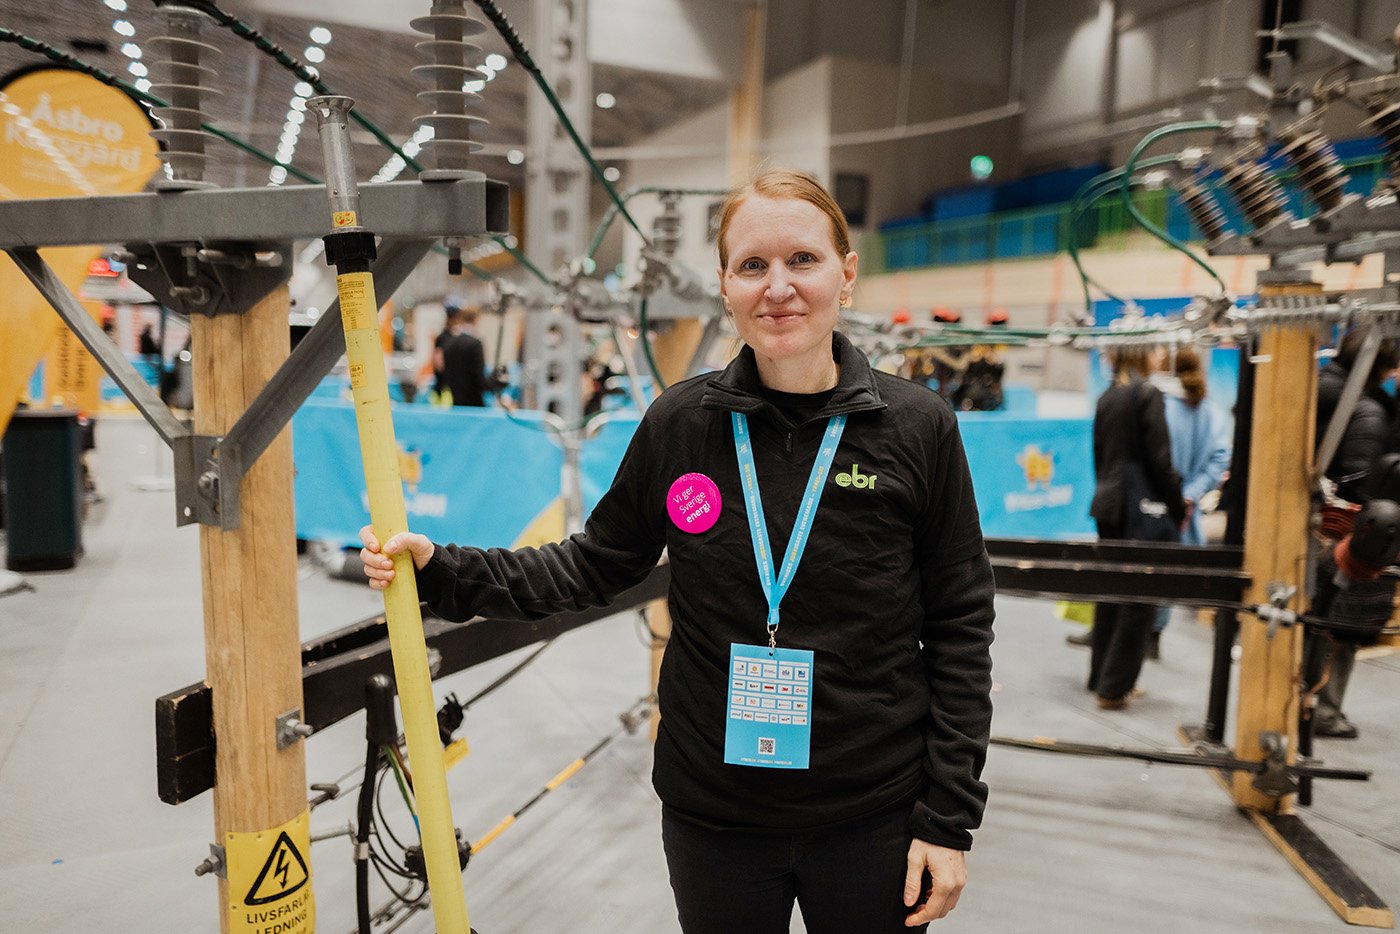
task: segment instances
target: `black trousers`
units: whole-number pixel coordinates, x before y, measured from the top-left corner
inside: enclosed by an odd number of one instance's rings
[[[833,831],[755,833],[708,829],[663,810],[662,838],[683,934],[788,934],[795,900],[810,934],[894,934],[928,927],[906,928],[903,888],[911,834],[907,828],[908,809],[903,807]]]
[[[1116,700],[1126,696],[1135,686],[1145,659],[1150,632],[1155,621],[1156,607],[1144,604],[1118,604],[1100,603],[1096,605],[1092,634],[1090,668],[1087,688],[1102,698]],[[1121,529],[1098,522],[1099,540],[1123,539]]]

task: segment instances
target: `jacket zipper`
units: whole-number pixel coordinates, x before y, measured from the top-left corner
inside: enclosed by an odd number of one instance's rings
[[[786,453],[792,453],[792,432],[787,432],[786,436],[785,447]]]

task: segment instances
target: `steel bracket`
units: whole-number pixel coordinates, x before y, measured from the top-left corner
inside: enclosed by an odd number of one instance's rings
[[[292,277],[291,240],[234,242],[209,240],[202,243],[128,243],[125,250],[130,254],[129,276],[161,303],[186,315],[199,314],[209,316],[244,313]]]
[[[227,433],[223,437],[189,436],[175,446],[177,525],[199,523],[231,530],[238,527],[240,519],[239,487],[242,477],[283,430],[326,373],[345,351],[338,298],[324,313]],[[373,269],[380,303],[390,298],[430,248],[431,240],[385,241]]]

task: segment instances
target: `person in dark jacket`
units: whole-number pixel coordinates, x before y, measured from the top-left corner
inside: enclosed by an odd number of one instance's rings
[[[1108,354],[1113,370],[1113,383],[1098,400],[1092,431],[1095,489],[1090,511],[1096,522],[1100,540],[1132,538],[1139,534],[1135,526],[1142,510],[1151,506],[1165,511],[1178,528],[1187,519],[1181,477],[1173,467],[1163,394],[1147,380],[1162,362],[1163,350],[1142,345],[1129,345],[1111,349]],[[1091,660],[1087,686],[1101,709],[1116,710],[1127,707],[1146,656],[1155,610],[1151,605],[1098,603],[1091,634]]]
[[[1321,668],[1326,672],[1313,714],[1313,732],[1316,737],[1355,738],[1360,731],[1341,711],[1359,645],[1372,643],[1392,615],[1396,584],[1394,578],[1382,577],[1373,581],[1356,581],[1346,590],[1335,594],[1328,615],[1333,619],[1363,626],[1362,630],[1323,637],[1309,642],[1309,651],[1326,653]],[[1395,340],[1383,340],[1335,454],[1324,474],[1336,483],[1338,497],[1361,506],[1371,499],[1371,472],[1378,459],[1392,447],[1392,433],[1396,419],[1396,402],[1381,386],[1400,363],[1400,348]],[[1319,371],[1315,442],[1320,445],[1370,327],[1362,326],[1349,331],[1341,341],[1335,358]],[[1336,568],[1329,541],[1320,551],[1314,586],[1319,596],[1331,587]]]
[[[435,352],[435,369],[440,372],[439,383],[451,392],[453,406],[466,406],[481,407],[485,405],[484,393],[486,385],[485,356],[483,344],[473,331],[479,315],[475,309],[463,309],[449,306],[446,331],[440,337]]]
[[[681,927],[686,934],[786,934],[795,900],[811,934],[875,934],[920,928],[951,911],[966,880],[965,857],[988,793],[980,778],[989,737],[994,584],[955,415],[936,392],[874,369],[834,326],[855,285],[857,261],[841,211],[815,178],[774,170],[732,195],[722,210],[719,236],[721,295],[745,346],[727,368],[673,385],[645,413],[611,487],[578,535],[556,545],[514,551],[435,545],[422,536],[399,532],[380,545],[368,526],[362,556],[373,586],[382,588],[394,575],[387,554],[410,552],[423,599],[448,619],[481,614],[526,619],[603,604],[650,573],[665,548],[670,556],[672,633],[661,670],[653,781],[663,805],[662,836]]]

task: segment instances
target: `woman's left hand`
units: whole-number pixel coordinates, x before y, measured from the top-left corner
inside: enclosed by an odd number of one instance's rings
[[[904,904],[912,910],[906,921],[906,926],[913,927],[943,918],[953,910],[966,883],[965,852],[938,846],[919,839],[913,839],[908,853],[906,879],[904,889]],[[915,904],[921,895],[925,870],[931,875],[932,885],[923,903]]]

